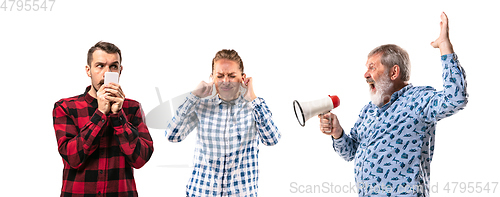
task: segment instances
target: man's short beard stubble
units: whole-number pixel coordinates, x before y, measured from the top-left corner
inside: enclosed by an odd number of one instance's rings
[[[393,87],[393,84],[389,78],[389,74],[388,73],[384,73],[376,83],[374,83],[374,84],[376,91],[375,93],[372,93],[371,88],[369,89],[372,103],[373,104],[379,107],[381,107],[386,103],[383,101],[387,100],[385,98],[389,97],[390,98],[392,94],[390,91]]]
[[[104,79],[102,79],[96,86],[92,85],[92,87],[95,91],[97,93],[99,89],[104,83]]]

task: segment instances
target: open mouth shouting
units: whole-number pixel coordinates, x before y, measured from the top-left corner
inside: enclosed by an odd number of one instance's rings
[[[365,82],[367,82],[369,86],[371,91],[374,92],[376,91],[375,81],[373,79],[369,78],[365,80],[367,81]]]

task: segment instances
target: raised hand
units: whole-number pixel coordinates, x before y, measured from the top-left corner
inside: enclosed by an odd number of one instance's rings
[[[434,41],[430,44],[435,48],[439,48],[442,56],[443,55],[454,53],[452,45],[449,38],[449,31],[448,20],[447,15],[443,12],[441,15],[440,29],[441,28],[439,37]]]
[[[248,101],[252,101],[256,98],[257,98],[254,92],[253,87],[253,79],[250,77],[248,77],[243,80],[242,81],[242,86],[247,89],[247,90],[244,96],[244,99]]]
[[[192,94],[200,98],[203,98],[212,95],[213,87],[214,82],[210,82],[208,83],[204,81],[201,81],[197,86],[192,92]]]

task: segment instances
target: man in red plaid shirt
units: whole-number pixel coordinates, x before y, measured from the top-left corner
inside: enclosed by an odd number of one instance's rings
[[[58,149],[64,164],[61,196],[138,196],[133,174],[133,168],[141,168],[150,158],[153,152],[153,142],[145,123],[142,109],[139,102],[126,98],[119,84],[113,83],[104,84],[104,72],[116,72],[121,74],[122,69],[121,62],[122,58],[119,48],[109,42],[99,42],[88,50],[86,71],[91,80],[91,85],[87,87],[84,93],[74,97],[62,99],[55,103],[53,114],[53,123],[58,145]]]

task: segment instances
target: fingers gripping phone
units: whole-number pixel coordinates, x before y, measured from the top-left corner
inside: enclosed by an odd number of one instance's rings
[[[119,82],[119,73],[115,72],[105,72],[104,80],[104,84],[107,84],[111,82],[118,84]]]

